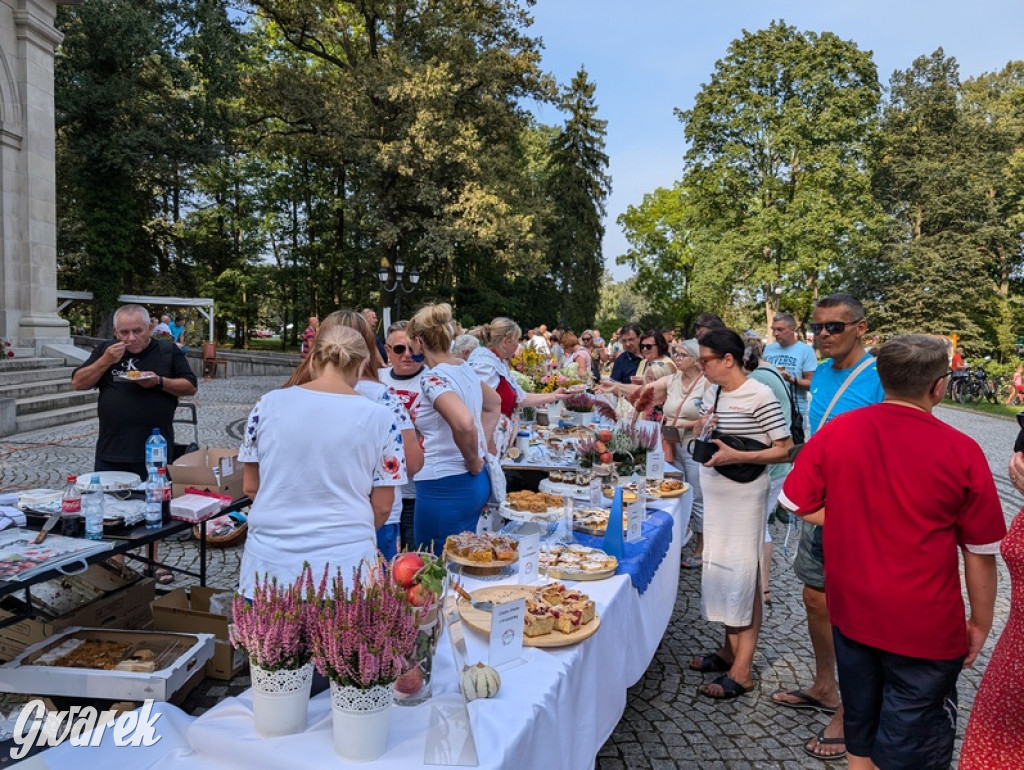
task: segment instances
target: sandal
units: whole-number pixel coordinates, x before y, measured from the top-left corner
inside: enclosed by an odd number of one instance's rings
[[[724,674],[711,682],[698,688],[698,693],[706,697],[719,700],[726,700],[736,698],[754,689],[754,684],[744,687],[727,675]],[[707,691],[708,684],[715,684],[722,688],[723,691],[721,695],[713,694]]]
[[[827,705],[820,700],[802,690],[795,689],[793,690],[778,690],[772,694],[771,699],[774,704],[798,710],[804,709],[815,710],[825,714],[834,714],[837,710],[839,706],[833,707]],[[777,697],[781,695],[797,699],[795,700],[783,700]]]
[[[702,566],[702,556],[692,556],[681,562],[681,567],[685,569],[700,569]]]
[[[763,592],[763,603],[768,606],[772,606],[771,593],[771,589],[765,589]]]
[[[812,740],[817,740],[817,748],[824,745],[842,745],[843,749],[841,752],[830,754],[819,753],[810,747],[810,741],[803,746],[803,750],[810,756],[823,761],[829,761],[841,759],[847,756],[847,752],[845,749],[845,737],[839,737],[827,738],[823,736],[826,728],[822,728],[815,736]]]
[[[159,585],[168,585],[174,581],[174,574],[169,570],[163,567],[157,567],[154,573],[154,577]]]
[[[711,653],[702,657],[698,665],[694,665],[694,662],[697,658],[692,659],[689,665],[689,669],[703,673],[719,672],[727,672],[731,669],[732,664],[724,659],[717,653]]]

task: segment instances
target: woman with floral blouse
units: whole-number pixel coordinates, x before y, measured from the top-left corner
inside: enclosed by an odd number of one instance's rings
[[[262,397],[250,414],[238,460],[244,464],[243,489],[254,501],[248,518],[249,528],[241,564],[239,593],[251,598],[255,574],[266,573],[285,583],[293,581],[307,561],[317,575],[329,564],[332,573],[339,567],[347,580],[363,560],[376,557],[376,530],[387,521],[394,500],[395,488],[407,481],[401,432],[390,409],[371,402],[354,390],[361,370],[370,353],[360,333],[339,324],[325,324],[316,337],[309,357],[312,379],[303,384],[273,391]]]

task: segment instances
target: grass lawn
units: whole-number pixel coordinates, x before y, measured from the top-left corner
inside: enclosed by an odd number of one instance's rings
[[[965,404],[960,404],[947,398],[941,402],[940,406],[969,411],[983,412],[990,415],[1003,417],[1007,419],[1015,419],[1017,414],[1024,410],[1024,408],[1017,406],[1008,406],[1001,403],[993,404],[987,401],[982,401]]]

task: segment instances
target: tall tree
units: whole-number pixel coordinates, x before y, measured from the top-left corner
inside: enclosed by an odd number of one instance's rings
[[[598,118],[594,84],[590,82],[586,70],[581,66],[563,95],[562,106],[570,115],[565,125],[552,142],[548,170],[548,196],[553,215],[546,229],[549,262],[561,313],[557,321],[560,327],[580,330],[591,326],[597,309],[601,279],[604,271],[603,246],[605,203],[611,191],[611,180],[607,173],[608,157],[604,151],[607,122]]]
[[[831,33],[801,32],[779,21],[756,33],[747,32],[730,44],[727,56],[717,63],[710,81],[699,90],[693,109],[677,112],[690,145],[685,157],[684,182],[689,209],[689,235],[696,257],[692,291],[696,301],[706,307],[724,308],[733,299],[735,285],[752,288],[770,322],[780,296],[786,307],[805,315],[818,291],[831,289],[839,272],[851,257],[870,250],[877,214],[865,166],[881,91],[871,54]]]

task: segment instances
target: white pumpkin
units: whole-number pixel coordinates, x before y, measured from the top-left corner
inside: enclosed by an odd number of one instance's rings
[[[495,696],[500,688],[501,681],[498,672],[493,668],[480,662],[473,665],[464,667],[460,675],[460,687],[466,700],[470,701],[480,698],[490,698]]]

